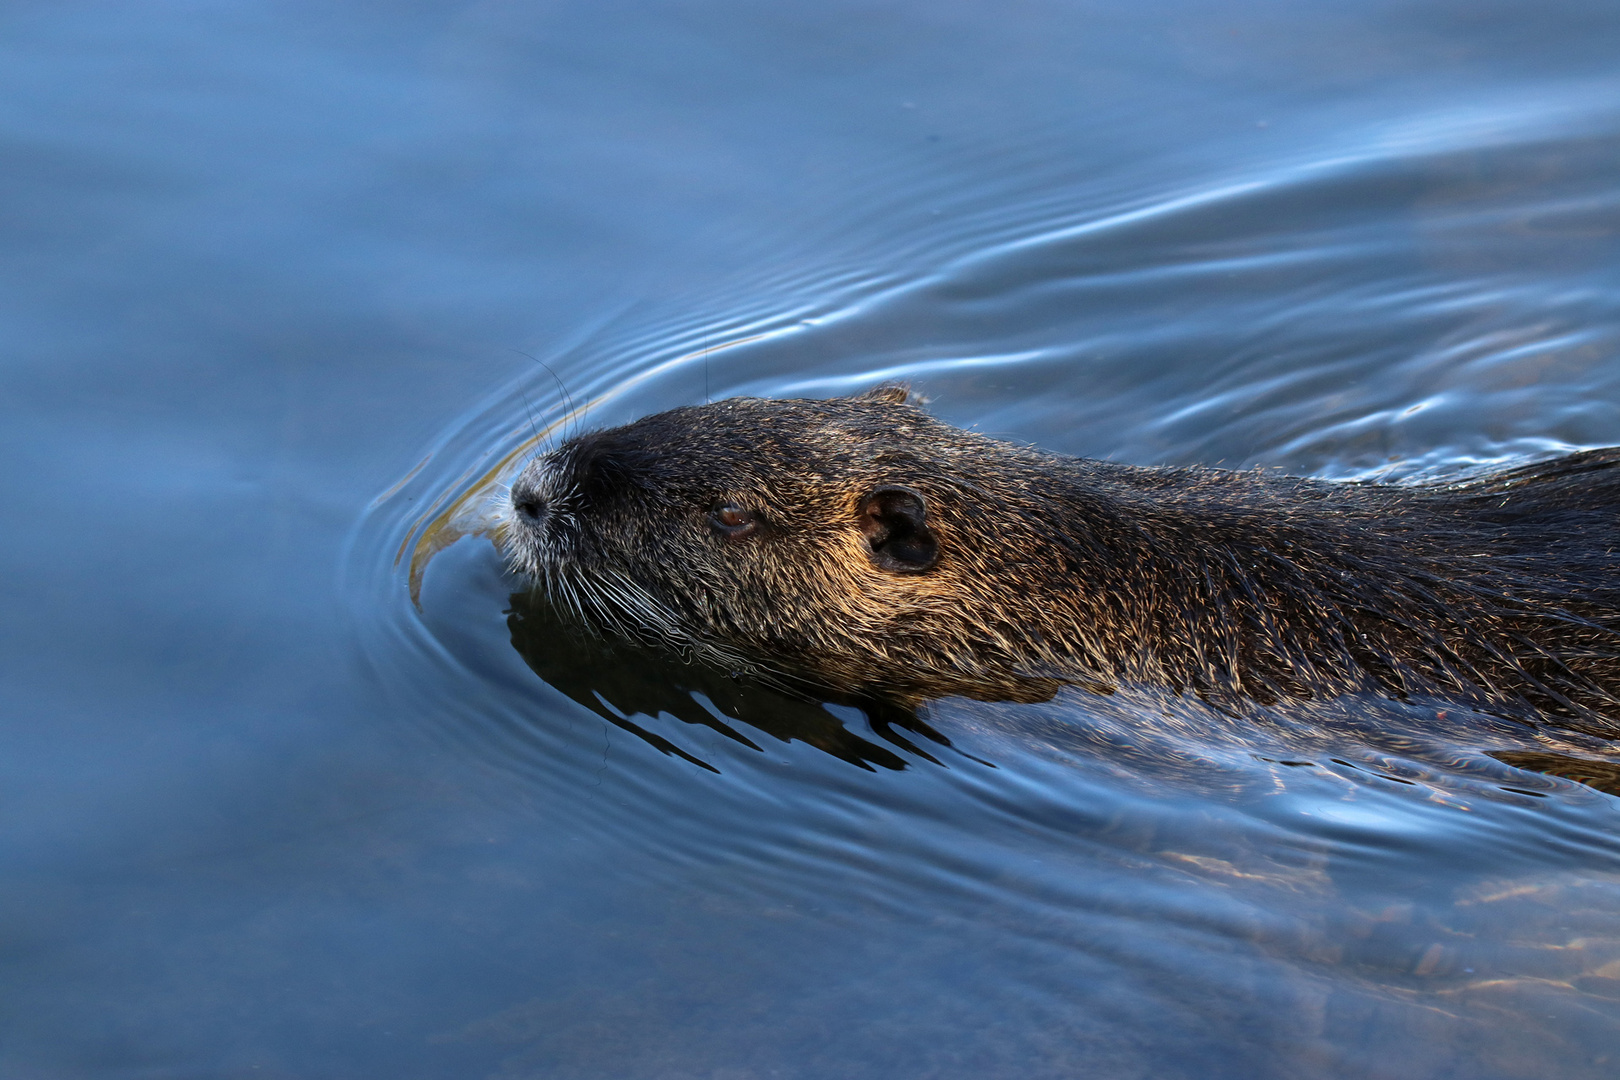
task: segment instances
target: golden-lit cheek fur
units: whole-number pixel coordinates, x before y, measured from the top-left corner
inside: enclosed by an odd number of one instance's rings
[[[780,622],[780,628],[827,652],[881,652],[899,629],[944,631],[951,615],[958,612],[961,584],[949,558],[927,573],[912,575],[895,574],[875,567],[865,536],[852,524],[824,530],[781,552],[768,573],[771,610],[765,616]]]

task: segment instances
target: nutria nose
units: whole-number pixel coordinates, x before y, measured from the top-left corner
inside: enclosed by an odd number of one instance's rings
[[[546,500],[536,492],[525,487],[514,487],[511,494],[513,508],[517,515],[531,524],[538,524],[544,519],[547,509]]]

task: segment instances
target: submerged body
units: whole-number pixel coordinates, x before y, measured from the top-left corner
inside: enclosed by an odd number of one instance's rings
[[[1416,486],[1346,483],[1206,468],[1145,468],[1056,455],[963,431],[932,418],[896,387],[828,401],[735,399],[670,411],[574,439],[533,460],[514,481],[501,543],[515,569],[533,576],[559,606],[599,631],[698,652],[731,667],[846,695],[910,703],[953,694],[989,700],[1044,700],[1066,683],[1108,692],[1128,684],[1166,685],[1228,709],[1356,692],[1446,697],[1499,715],[1556,721],[1606,737],[1620,734],[1620,562],[1613,553],[1620,496],[1620,449],[1597,450],[1456,483]]]

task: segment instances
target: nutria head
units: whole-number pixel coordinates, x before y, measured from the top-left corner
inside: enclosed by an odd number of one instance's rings
[[[511,512],[500,540],[514,570],[532,576],[556,604],[591,626],[627,637],[693,649],[744,670],[813,676],[816,682],[878,676],[892,689],[894,665],[921,662],[954,635],[946,624],[960,614],[964,574],[979,560],[959,546],[963,516],[980,516],[985,497],[951,460],[1018,459],[1018,449],[942,424],[911,402],[904,388],[884,386],[860,396],[827,400],[734,399],[660,413],[617,428],[582,435],[534,459],[510,485]]]

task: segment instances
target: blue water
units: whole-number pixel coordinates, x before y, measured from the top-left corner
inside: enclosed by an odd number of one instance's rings
[[[1173,698],[1066,695],[1039,707],[939,701],[925,718],[952,745],[872,727],[855,711],[770,697],[724,702],[654,656],[591,656],[565,630],[531,618],[490,544],[472,534],[434,554],[411,601],[411,553],[447,507],[475,531],[478,481],[551,423],[593,426],[733,393],[826,396],[904,378],[949,422],[1060,451],[1146,464],[1200,462],[1398,481],[1620,441],[1620,15],[1604,2],[781,2],[56,3],[0,8],[0,428],[6,571],[0,586],[0,1076],[761,1080],[765,1078],[1610,1078],[1620,1059],[1620,752],[1423,703],[1361,700],[1237,721]]]

